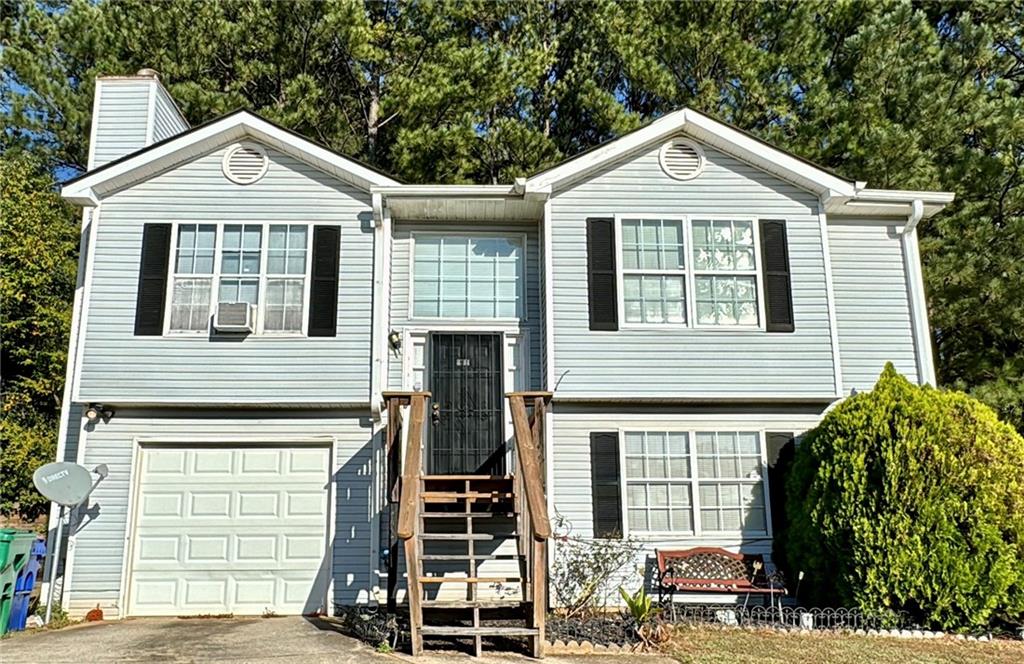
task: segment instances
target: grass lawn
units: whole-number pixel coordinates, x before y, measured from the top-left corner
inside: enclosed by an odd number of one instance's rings
[[[769,631],[723,630],[685,628],[678,631],[668,651],[680,662],[736,664],[742,663],[817,664],[991,664],[1019,664],[1024,661],[1024,641],[996,641],[983,643],[937,639],[932,640],[821,634],[788,634]]]

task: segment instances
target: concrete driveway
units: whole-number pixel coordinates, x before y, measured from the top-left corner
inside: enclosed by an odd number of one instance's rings
[[[59,630],[17,634],[0,642],[0,662],[7,664],[19,663],[150,662],[315,662],[350,663],[380,661],[395,664],[395,658],[377,653],[365,644],[337,632],[330,621],[290,617],[273,618],[183,619],[135,619],[78,625]]]
[[[53,631],[40,630],[0,640],[0,662],[4,664],[27,663],[166,662],[223,662],[281,664],[347,663],[436,664],[459,661],[469,664],[525,664],[536,661],[521,655],[497,653],[476,659],[462,653],[429,649],[423,657],[414,659],[404,654],[383,654],[356,640],[339,633],[330,619],[309,619],[298,617],[270,618],[140,619],[84,624]],[[638,661],[648,664],[671,660],[659,657],[614,655],[610,656],[547,657],[544,664],[607,664]]]

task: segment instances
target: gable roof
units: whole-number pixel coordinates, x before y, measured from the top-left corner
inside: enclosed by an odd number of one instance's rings
[[[780,149],[746,132],[689,108],[683,108],[667,114],[644,126],[533,175],[527,181],[527,191],[545,192],[585,176],[614,160],[672,137],[681,134],[718,149],[816,194],[825,195],[854,196],[858,183],[842,177],[807,160]]]
[[[399,181],[367,165],[338,153],[303,136],[269,121],[249,111],[240,109],[134,152],[70,180],[63,185],[61,193],[64,198],[81,205],[94,206],[104,197],[142,180],[153,176],[230,143],[245,139],[253,139],[296,158],[368,192],[372,186],[399,185]]]

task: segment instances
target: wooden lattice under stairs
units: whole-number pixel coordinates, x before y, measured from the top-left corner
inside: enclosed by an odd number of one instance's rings
[[[426,393],[403,393],[409,404],[405,455],[389,450],[389,461],[403,459],[403,471],[390,479],[398,480],[395,554],[398,541],[403,541],[412,655],[423,652],[424,641],[472,639],[475,654],[480,655],[485,643],[509,638],[526,639],[535,658],[544,656],[544,623],[547,606],[547,541],[550,529],[543,489],[542,433],[547,394],[519,393],[508,394],[516,432],[516,472],[512,475],[426,475],[418,471],[421,467],[420,445],[408,441],[420,441],[422,416],[425,411]],[[392,430],[396,447],[400,446],[401,432]],[[397,560],[388,580],[398,578]],[[532,416],[527,415],[526,399],[531,398]],[[397,414],[389,408],[390,421],[400,421]]]

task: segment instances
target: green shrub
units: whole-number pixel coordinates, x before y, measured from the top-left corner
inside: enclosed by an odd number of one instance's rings
[[[945,629],[980,627],[998,620],[1020,621],[1024,616],[1024,439],[1012,427],[999,421],[991,408],[963,394],[912,385],[888,364],[873,391],[856,395],[840,403],[805,437],[798,450],[787,485],[788,529],[783,538],[791,573],[806,571],[802,589],[811,603],[852,606],[883,615],[902,610],[920,622]]]

